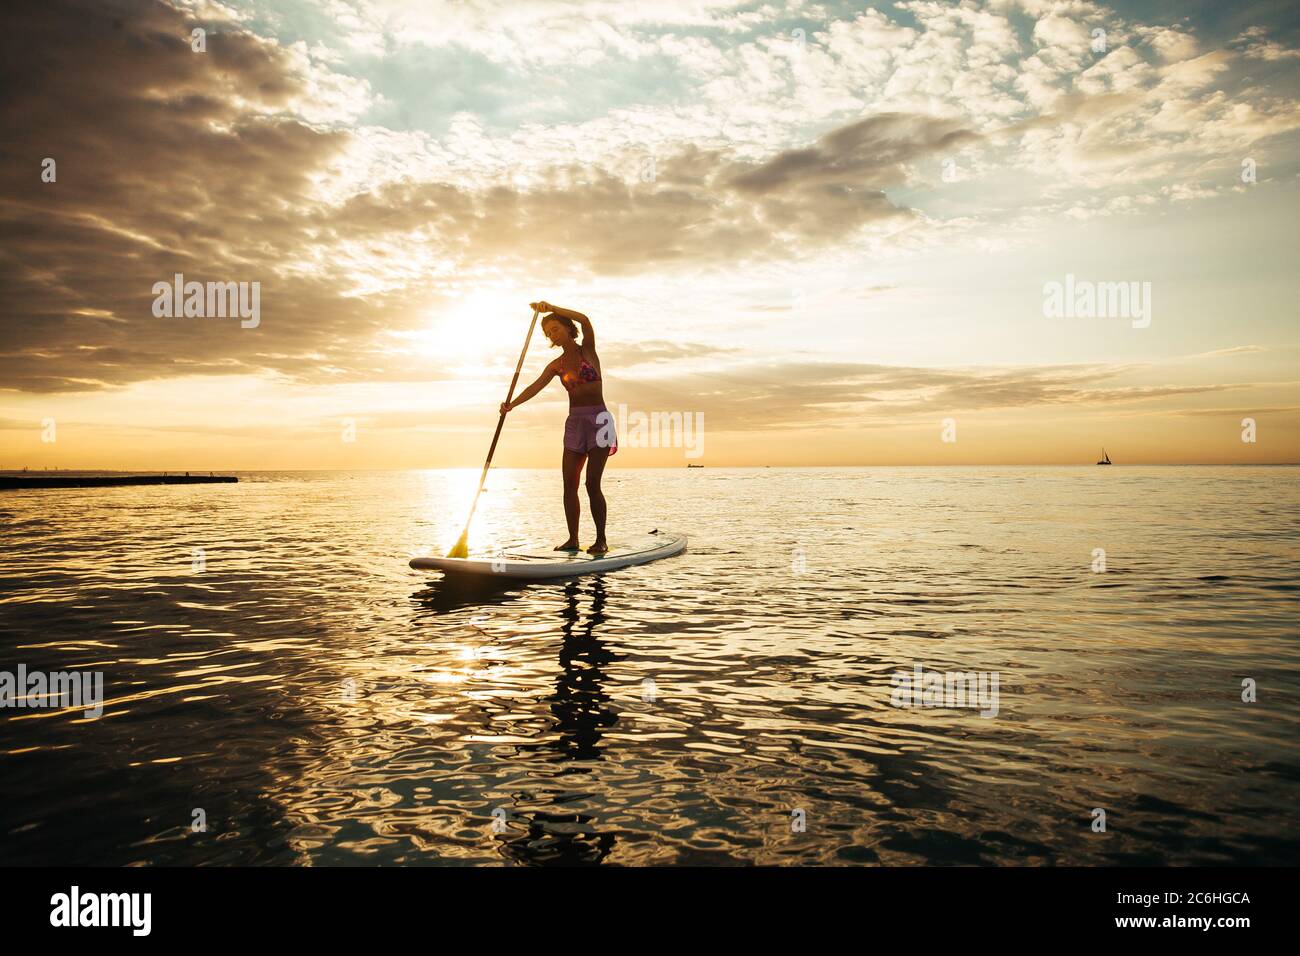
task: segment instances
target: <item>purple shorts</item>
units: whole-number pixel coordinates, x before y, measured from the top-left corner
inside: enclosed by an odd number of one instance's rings
[[[613,414],[608,411],[604,405],[596,406],[572,407],[566,420],[564,434],[564,449],[585,455],[595,448],[609,448],[611,456],[617,452],[617,437],[615,431]]]

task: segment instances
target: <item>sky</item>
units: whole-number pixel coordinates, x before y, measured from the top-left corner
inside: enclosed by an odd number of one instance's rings
[[[1104,448],[1117,463],[1300,463],[1296,233],[1300,130],[1300,19],[1290,3],[1155,2],[1109,6],[1076,0],[836,3],[279,0],[225,3],[129,0],[50,0],[7,6],[0,41],[0,177],[0,467],[221,470],[474,467],[482,461],[537,298],[587,313],[597,329],[607,403],[618,419],[679,414],[703,428],[691,448],[666,429],[657,448],[625,437],[616,465],[1091,464]],[[556,384],[508,418],[497,465],[558,466],[566,400]],[[166,314],[158,289],[184,281],[258,284],[257,317]],[[526,357],[521,388],[556,354],[536,334]]]

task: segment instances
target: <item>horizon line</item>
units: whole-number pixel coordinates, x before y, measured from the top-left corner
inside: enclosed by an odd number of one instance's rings
[[[617,469],[622,471],[645,470],[680,470],[687,467],[736,470],[803,469],[925,468],[992,467],[1051,467],[1070,468],[1125,467],[1300,467],[1300,461],[1232,462],[1139,462],[1100,466],[1096,463],[1032,462],[1005,462],[907,463],[738,465],[732,464],[702,465],[640,465]],[[478,470],[483,466],[476,464],[456,465],[392,467],[238,468],[181,468],[131,469],[84,467],[0,468],[0,475],[13,475],[70,472],[97,472],[117,474],[169,474],[192,473],[228,474],[270,472],[289,473],[376,472],[438,471],[451,470]],[[497,466],[497,471],[516,470],[553,470],[553,465]]]

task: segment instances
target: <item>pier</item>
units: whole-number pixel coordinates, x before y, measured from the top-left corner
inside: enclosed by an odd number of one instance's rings
[[[82,488],[179,484],[236,483],[239,479],[235,476],[209,474],[205,475],[184,474],[172,474],[68,475],[0,475],[0,490],[64,488]]]

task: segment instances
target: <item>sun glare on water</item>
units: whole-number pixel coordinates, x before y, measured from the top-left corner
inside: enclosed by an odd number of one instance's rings
[[[424,474],[431,513],[445,515],[445,521],[435,541],[413,551],[412,555],[428,553],[446,554],[461,533],[482,474],[481,463],[473,467],[428,470]],[[486,484],[488,490],[480,497],[471,529],[469,541],[471,553],[477,554],[486,553],[502,543],[493,529],[499,525],[501,517],[519,506],[518,492],[509,488],[510,482],[503,479],[495,482],[490,472]],[[490,434],[484,436],[484,452]]]

